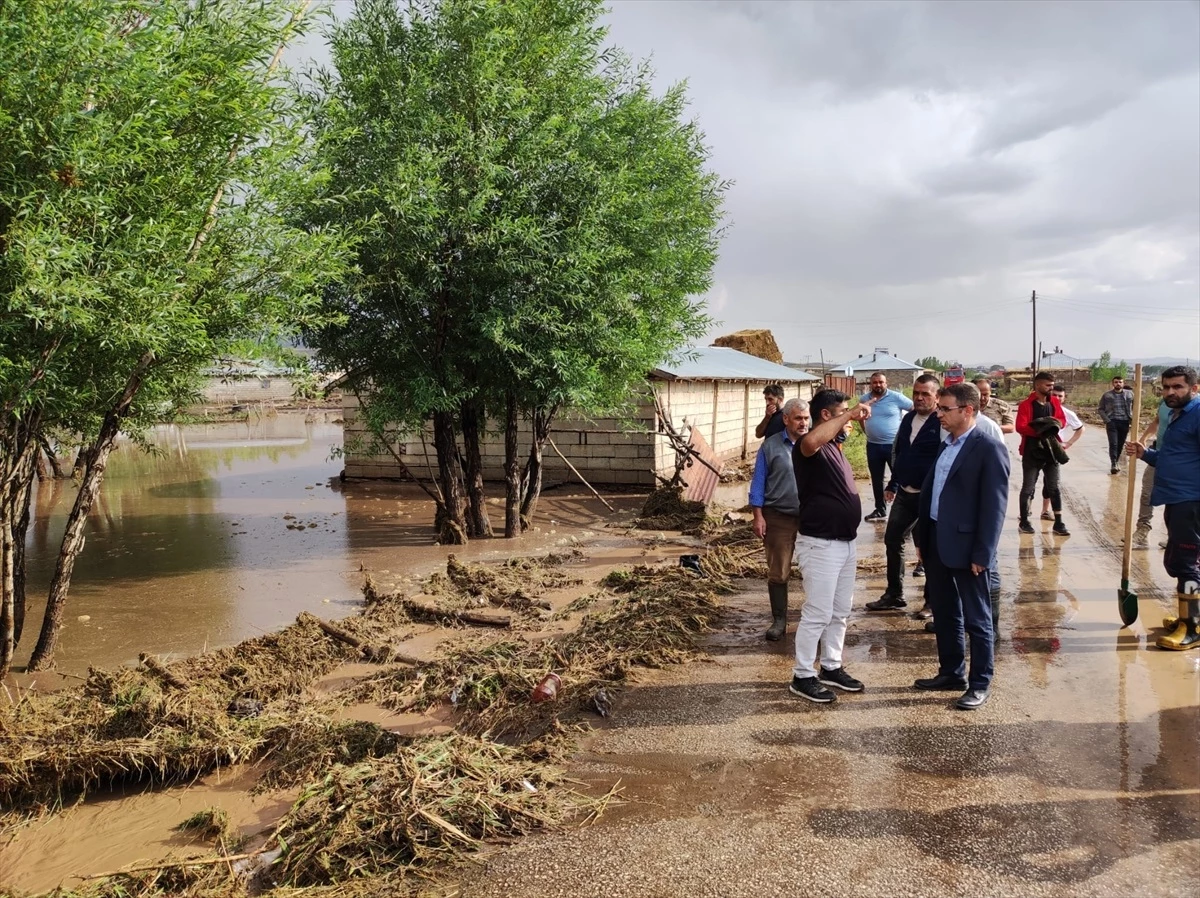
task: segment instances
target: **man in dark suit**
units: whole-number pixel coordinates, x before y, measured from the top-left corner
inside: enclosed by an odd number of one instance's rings
[[[942,388],[938,394],[937,414],[948,435],[922,488],[917,528],[936,628],[940,672],[935,677],[915,680],[916,689],[941,691],[966,690],[955,704],[961,710],[974,710],[989,700],[994,658],[993,628],[987,573],[994,563],[1007,505],[1010,465],[1006,447],[975,428],[981,394],[973,384],[962,383]],[[964,629],[970,644],[970,668],[967,677]]]

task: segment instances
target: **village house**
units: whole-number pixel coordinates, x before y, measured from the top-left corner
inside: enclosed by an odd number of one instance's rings
[[[696,431],[721,462],[751,458],[760,444],[753,433],[764,414],[763,388],[772,383],[781,383],[787,397],[811,398],[820,378],[726,347],[705,347],[691,350],[681,362],[662,365],[647,376],[646,388],[626,418],[587,418],[568,412],[556,419],[550,440],[590,484],[656,486],[656,475],[668,477],[674,472],[676,454],[655,406],[654,394],[676,432]],[[359,415],[358,398],[350,391],[343,398],[346,479],[400,478],[400,467],[391,453],[365,455],[368,438]],[[424,441],[417,434],[402,440],[393,447],[406,466],[420,475],[428,475],[427,460],[433,458],[431,431],[426,431]],[[491,421],[482,448],[485,480],[503,481],[504,444],[502,429]],[[544,452],[545,478],[555,483],[577,479],[549,444]],[[528,453],[532,438],[529,426],[523,421],[518,443],[523,457]]]
[[[889,387],[898,390],[913,386],[917,377],[927,369],[893,356],[886,347],[876,347],[870,355],[864,355],[842,365],[831,368],[829,372],[836,376],[853,376],[858,385],[865,388],[873,374],[882,373],[887,377]]]

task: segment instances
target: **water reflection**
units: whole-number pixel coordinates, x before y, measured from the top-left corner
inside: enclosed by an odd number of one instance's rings
[[[125,442],[113,453],[105,482],[89,520],[86,548],[76,565],[58,662],[67,671],[126,662],[140,651],[189,653],[278,627],[302,611],[356,603],[358,582],[346,572],[345,496],[333,487],[341,466],[329,453],[341,440],[341,429],[330,412],[310,421],[297,413],[246,423],[157,428],[151,436],[152,453]],[[36,634],[65,522],[75,495],[74,483],[49,482],[38,485],[29,535],[29,646]]]

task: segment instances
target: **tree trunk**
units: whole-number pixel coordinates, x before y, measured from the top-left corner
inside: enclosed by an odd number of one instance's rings
[[[26,615],[26,562],[25,549],[30,520],[30,507],[33,485],[33,477],[28,478],[15,510],[19,516],[12,530],[13,550],[13,640],[14,648],[20,643]]]
[[[28,525],[28,505],[32,483],[36,475],[36,459],[40,448],[34,436],[39,416],[30,412],[23,420],[9,414],[5,422],[7,426],[0,438],[0,679],[10,670],[24,615],[24,538]]]
[[[44,435],[39,437],[39,441],[46,461],[49,465],[55,479],[63,479],[67,476],[64,472],[60,461],[54,449],[50,444],[48,439]],[[42,479],[39,474],[39,479]]]
[[[509,392],[506,399],[505,455],[506,508],[505,515],[505,538],[513,538],[519,536],[522,530],[520,518],[521,488],[520,468],[517,455],[518,451],[518,414],[515,394]]]
[[[473,399],[464,401],[461,409],[463,438],[466,460],[465,481],[469,505],[468,534],[473,538],[491,538],[493,534],[487,512],[482,463],[481,440],[485,422],[485,413],[481,401]]]
[[[155,359],[153,352],[146,352],[137,363],[121,395],[105,415],[96,438],[90,445],[81,448],[80,455],[86,459],[82,481],[67,522],[50,588],[47,605],[38,641],[33,651],[29,665],[31,671],[46,669],[52,664],[74,565],[84,545],[87,518],[102,483],[108,459],[120,431],[120,425],[141,386],[145,376]]]
[[[535,410],[532,417],[533,431],[533,442],[529,459],[526,466],[524,477],[524,489],[520,515],[523,530],[530,526],[541,493],[543,468],[542,459],[542,449],[550,433],[550,428],[557,406]]]
[[[439,539],[444,544],[466,544],[467,537],[462,469],[460,465],[455,433],[453,413],[446,411],[438,411],[433,414],[434,440],[439,472],[438,479],[444,505],[444,515],[440,525]]]

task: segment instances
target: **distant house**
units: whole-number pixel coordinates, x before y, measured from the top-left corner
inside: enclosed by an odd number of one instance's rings
[[[866,384],[874,373],[881,373],[887,376],[889,387],[894,388],[910,387],[915,383],[915,379],[926,369],[892,355],[886,347],[878,347],[869,355],[864,355],[842,365],[831,368],[829,372],[839,376],[852,375],[858,384]]]
[[[760,445],[753,432],[764,412],[763,388],[770,383],[781,383],[787,397],[810,398],[820,378],[728,348],[707,347],[690,350],[683,362],[662,365],[647,376],[646,389],[627,418],[588,419],[570,412],[557,418],[550,439],[590,483],[655,486],[656,474],[668,476],[674,471],[675,454],[658,414],[651,390],[676,430],[696,429],[721,461],[750,457]],[[358,398],[348,390],[343,397],[346,478],[398,478],[401,470],[391,454],[366,455],[362,447],[367,441],[366,429],[359,417]],[[482,448],[485,480],[503,481],[504,446],[502,429],[490,421]],[[426,431],[424,445],[419,434],[408,435],[393,447],[411,470],[426,472],[426,447],[433,456],[431,431]],[[566,464],[547,446],[543,460],[547,479],[563,482],[574,479]],[[518,438],[522,456],[528,453],[532,434],[524,421]]]

